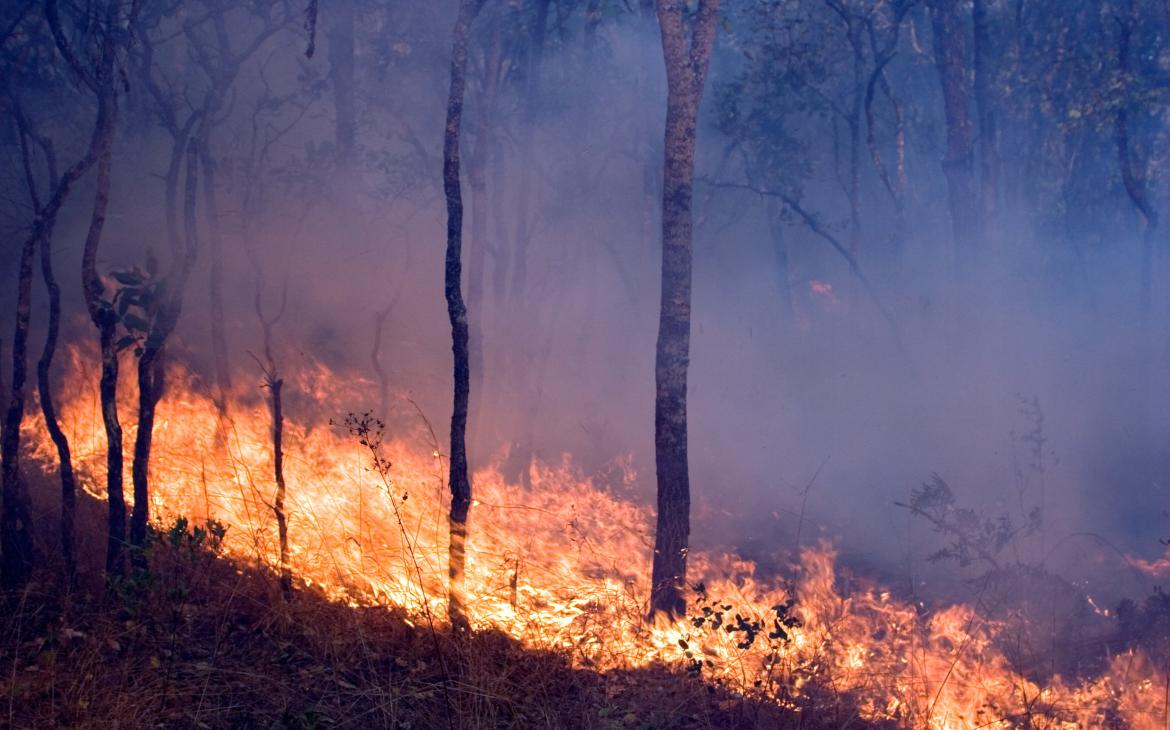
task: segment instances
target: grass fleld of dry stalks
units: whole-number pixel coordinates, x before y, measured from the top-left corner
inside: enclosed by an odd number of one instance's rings
[[[317,728],[328,727],[443,728],[626,728],[859,727],[855,714],[841,698],[827,698],[820,711],[796,712],[749,700],[675,669],[661,666],[600,672],[573,667],[567,651],[537,651],[497,632],[478,632],[465,637],[439,631],[446,672],[440,666],[431,634],[398,609],[344,606],[303,583],[290,603],[282,600],[275,575],[269,569],[229,559],[219,553],[216,525],[192,526],[182,522],[152,536],[148,570],[107,587],[100,574],[101,504],[87,497],[81,511],[79,542],[84,559],[77,585],[67,585],[58,566],[46,561],[32,583],[20,594],[3,596],[0,654],[0,727],[23,728]]]

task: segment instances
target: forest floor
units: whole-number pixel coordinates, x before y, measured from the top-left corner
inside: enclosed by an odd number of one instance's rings
[[[677,668],[659,667],[602,672],[572,666],[568,654],[531,650],[496,632],[476,632],[464,637],[383,607],[352,607],[331,601],[313,587],[297,584],[292,600],[283,599],[272,571],[231,561],[218,553],[214,532],[184,524],[153,535],[148,570],[106,586],[101,570],[104,552],[104,503],[83,496],[78,511],[79,571],[72,587],[65,580],[53,546],[43,545],[39,571],[24,592],[0,596],[0,728],[317,728],[340,727],[447,728],[706,728],[866,727],[840,697],[828,700],[815,712],[794,713],[720,689]],[[37,525],[56,525],[56,509],[41,507]]]

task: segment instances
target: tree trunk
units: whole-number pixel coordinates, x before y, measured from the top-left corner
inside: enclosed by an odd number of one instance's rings
[[[278,528],[280,577],[279,582],[283,597],[288,601],[292,596],[292,582],[289,562],[288,533],[285,509],[286,486],[283,469],[283,437],[282,380],[275,376],[274,370],[268,381],[270,391],[273,426],[274,479],[277,487],[273,505],[273,509]]]
[[[123,572],[123,551],[126,535],[126,509],[123,492],[123,456],[122,433],[117,411],[118,352],[117,347],[117,315],[110,303],[104,298],[104,286],[95,266],[109,200],[113,129],[114,121],[111,113],[106,120],[103,134],[106,138],[97,168],[97,185],[91,219],[83,254],[83,284],[86,304],[92,321],[99,332],[101,360],[101,372],[99,387],[102,416],[107,440],[107,477],[108,525],[106,570],[112,576]]]
[[[76,497],[76,482],[72,465],[69,441],[60,426],[56,413],[51,384],[51,371],[60,329],[61,291],[54,274],[52,263],[52,221],[48,221],[41,242],[42,277],[49,295],[49,314],[45,343],[37,368],[38,388],[41,406],[47,429],[58,453],[61,488],[61,512],[60,535],[61,547],[67,575],[71,578],[75,573],[76,564],[74,546],[74,520]]]
[[[675,617],[684,614],[690,499],[687,447],[687,371],[689,358],[692,263],[692,229],[691,210],[697,117],[716,30],[718,0],[700,0],[693,30],[688,33],[684,19],[687,3],[682,0],[657,0],[657,10],[664,54],[668,91],[665,131],[662,218],[662,280],[660,316],[656,352],[655,446],[657,479],[657,518],[650,604],[651,615],[663,613]]]
[[[499,373],[528,372],[533,366],[535,345],[530,335],[533,330],[528,326],[532,316],[527,307],[527,280],[529,251],[532,240],[533,158],[534,142],[540,98],[550,0],[529,0],[535,7],[535,15],[528,39],[528,61],[524,86],[524,101],[517,168],[515,226],[510,255],[507,259],[510,277],[505,283],[507,305],[502,324],[508,329],[504,339],[513,345],[500,349]],[[511,434],[515,441],[512,463],[519,467],[515,473],[520,483],[529,483],[530,465],[535,456],[534,431],[535,407],[519,408],[517,429]],[[535,384],[532,377],[513,380],[512,397],[523,403],[533,404]]]
[[[232,391],[232,380],[230,371],[223,299],[223,253],[222,238],[213,234],[209,238],[209,251],[211,262],[209,281],[210,329],[213,363],[216,382],[215,396],[214,400],[221,418],[228,414],[228,400]]]
[[[286,601],[292,598],[292,581],[289,560],[287,514],[285,509],[286,485],[283,467],[283,404],[282,393],[283,381],[279,376],[272,345],[273,328],[283,318],[287,304],[287,280],[282,287],[278,306],[273,315],[266,317],[263,304],[265,285],[264,269],[259,258],[251,257],[256,283],[254,299],[254,311],[261,326],[264,360],[261,364],[264,375],[264,385],[269,389],[273,447],[273,473],[276,490],[272,507],[278,530],[279,568],[279,583],[283,597]]]
[[[994,69],[990,68],[991,34],[988,0],[974,0],[972,13],[973,21],[973,64],[974,80],[973,87],[977,109],[980,147],[980,174],[983,226],[991,225],[996,216],[998,207],[998,193],[999,163],[995,105],[993,98],[993,81]]]
[[[785,325],[791,326],[795,321],[795,311],[793,300],[791,281],[791,273],[788,248],[784,233],[784,225],[781,215],[783,207],[774,199],[768,199],[766,213],[773,242],[777,268],[777,290],[781,301],[782,311],[778,319]]]
[[[34,255],[37,240],[41,237],[43,224],[39,219],[33,232],[21,246],[15,314],[15,325],[12,349],[12,372],[9,403],[6,411],[3,440],[0,450],[2,461],[2,510],[0,521],[0,586],[9,589],[18,588],[28,580],[33,564],[31,512],[28,491],[20,470],[20,427],[23,419],[27,360],[27,344],[31,315],[31,291]]]
[[[450,79],[443,150],[444,156],[443,177],[447,211],[447,230],[445,264],[445,295],[452,332],[452,346],[454,366],[453,408],[451,421],[449,482],[452,498],[449,519],[450,534],[449,555],[449,614],[454,628],[463,631],[469,629],[463,587],[468,511],[472,500],[466,449],[466,432],[470,384],[467,309],[462,296],[462,264],[461,259],[463,210],[460,171],[460,130],[462,118],[467,60],[467,38],[472,23],[485,0],[461,0],[457,19],[453,28]]]
[[[138,404],[137,425],[132,465],[132,479],[134,498],[130,527],[131,563],[137,570],[146,569],[144,549],[149,518],[149,491],[148,474],[152,443],[154,417],[165,370],[161,348],[149,347],[140,355],[137,365]]]
[[[213,399],[221,418],[228,416],[229,399],[233,389],[227,340],[223,299],[223,236],[219,225],[214,162],[210,151],[209,126],[197,136],[204,177],[203,183],[206,212],[210,263],[209,289],[211,345],[216,386]]]
[[[204,205],[206,210],[207,236],[210,263],[209,288],[210,318],[210,334],[215,384],[213,399],[220,417],[228,416],[228,404],[232,388],[232,381],[225,327],[225,318],[223,300],[223,238],[219,223],[215,174],[215,164],[210,149],[210,124],[205,117],[196,138],[199,159],[203,172]]]
[[[355,161],[356,145],[356,119],[354,93],[354,10],[351,1],[330,4],[328,19],[330,24],[329,37],[329,75],[333,90],[335,125],[336,162],[339,170],[349,170]]]
[[[849,179],[848,194],[850,209],[849,243],[851,254],[855,257],[859,256],[861,236],[861,154],[862,132],[865,92],[864,53],[859,30],[850,27],[848,31],[850,44],[853,51],[853,87],[849,120],[850,142]]]
[[[49,312],[45,343],[37,367],[37,381],[41,405],[47,429],[58,453],[59,471],[62,487],[62,505],[60,531],[61,548],[67,575],[71,580],[75,572],[74,535],[75,477],[73,473],[69,441],[59,426],[52,395],[51,370],[59,334],[61,305],[59,285],[56,280],[52,264],[52,238],[58,213],[75,184],[95,163],[98,152],[92,139],[85,155],[68,169],[63,177],[57,179],[56,160],[51,143],[45,139],[37,138],[47,157],[48,175],[53,192],[45,207],[41,207],[35,192],[35,180],[26,156],[26,174],[37,215],[31,240],[39,241],[42,277],[49,295]],[[15,116],[23,134],[35,137],[17,106]],[[17,438],[15,462],[19,455],[19,432]],[[15,503],[19,509],[20,499],[19,494]]]
[[[964,277],[976,257],[976,249],[982,233],[974,180],[974,143],[970,118],[965,36],[959,3],[949,0],[932,0],[931,6],[935,59],[943,93],[946,124],[946,151],[942,165],[947,182],[955,251],[954,261],[957,276]]]
[[[388,419],[389,413],[389,375],[381,361],[382,342],[386,321],[391,311],[392,305],[375,313],[373,345],[371,349],[370,360],[372,368],[377,377],[378,382],[379,404],[378,418],[384,421]]]
[[[0,337],[0,393],[7,391],[7,383],[2,362],[3,356],[3,339]],[[6,418],[0,418],[0,444],[2,444],[4,436],[6,432]]]
[[[886,75],[886,67],[895,55],[902,21],[909,5],[895,11],[891,21],[891,29],[883,44],[879,45],[872,23],[870,27],[871,50],[875,61],[865,90],[864,105],[866,132],[866,141],[874,167],[894,206],[894,229],[892,233],[892,251],[895,267],[899,264],[904,247],[907,233],[906,201],[905,140],[904,112],[900,101],[893,92]],[[879,86],[890,103],[894,118],[895,171],[892,176],[876,138],[877,127],[874,106],[876,91]]]
[[[1137,20],[1136,5],[1130,0],[1127,16],[1121,23],[1117,49],[1121,96],[1114,121],[1114,135],[1122,181],[1127,194],[1143,221],[1143,236],[1141,253],[1139,301],[1143,322],[1148,323],[1152,302],[1152,282],[1153,254],[1159,222],[1158,213],[1151,201],[1147,177],[1134,160],[1130,135],[1129,102],[1128,96],[1131,79],[1131,65],[1130,54],[1131,36]]]
[[[173,261],[167,299],[161,303],[142,348],[137,367],[137,379],[139,391],[138,416],[132,471],[134,505],[131,520],[130,538],[133,564],[140,570],[146,567],[144,550],[149,522],[149,467],[156,407],[163,394],[165,379],[165,345],[178,323],[186,282],[197,257],[198,247],[196,220],[198,145],[192,141],[187,147],[187,169],[184,200],[184,249],[180,258]]]
[[[118,419],[116,398],[118,366],[117,337],[117,315],[111,303],[104,298],[104,286],[96,266],[109,200],[112,154],[117,111],[118,80],[116,70],[118,44],[123,36],[121,3],[111,2],[106,6],[103,20],[105,28],[100,57],[95,65],[81,62],[67,38],[61,24],[56,1],[45,2],[45,14],[58,51],[75,73],[96,96],[97,112],[88,155],[97,163],[95,193],[90,223],[84,244],[82,260],[82,285],[87,312],[99,333],[101,360],[100,395],[102,416],[107,439],[107,494],[108,500],[107,573],[121,574],[126,525],[123,489],[123,456],[121,426]],[[133,26],[138,6],[131,9],[128,25]]]

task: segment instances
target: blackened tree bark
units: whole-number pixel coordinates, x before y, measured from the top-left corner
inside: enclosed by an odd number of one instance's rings
[[[95,266],[109,201],[110,177],[112,158],[113,118],[108,121],[109,130],[104,133],[108,138],[97,166],[97,187],[83,254],[83,292],[90,318],[99,333],[101,368],[99,390],[102,416],[107,440],[107,478],[108,524],[106,571],[111,574],[120,574],[123,570],[123,552],[126,536],[126,509],[123,491],[123,457],[122,432],[117,411],[118,352],[117,347],[117,314],[104,296],[104,286]]]
[[[75,574],[76,563],[74,546],[76,490],[76,481],[72,465],[70,445],[67,437],[61,428],[56,412],[52,388],[52,367],[59,335],[61,307],[61,290],[53,272],[51,231],[46,231],[46,235],[42,236],[40,249],[42,277],[49,295],[49,313],[44,346],[37,367],[38,390],[41,406],[47,429],[57,451],[61,490],[60,542],[67,575],[71,577]]]
[[[286,485],[283,468],[283,409],[282,392],[283,380],[277,377],[274,368],[268,377],[267,384],[270,390],[273,436],[274,479],[276,486],[273,509],[278,529],[279,559],[279,584],[285,601],[292,598],[292,582],[289,558],[287,519],[285,509]]]
[[[289,558],[287,512],[285,507],[287,488],[283,467],[283,380],[280,376],[273,349],[273,330],[283,317],[287,307],[287,279],[282,286],[278,305],[272,314],[266,314],[264,304],[266,288],[265,263],[253,246],[245,244],[245,251],[253,271],[255,286],[253,302],[254,311],[261,328],[264,359],[255,358],[260,366],[264,376],[263,386],[269,390],[269,403],[272,422],[273,472],[275,491],[272,507],[277,526],[279,557],[279,583],[283,598],[289,601],[292,597],[292,579]]]
[[[686,29],[687,3],[682,0],[657,0],[657,11],[663,47],[668,89],[664,144],[662,223],[662,282],[660,315],[656,354],[655,446],[657,481],[657,517],[650,606],[651,614],[681,615],[685,610],[685,586],[690,523],[690,495],[687,444],[687,372],[689,361],[692,265],[692,222],[691,211],[697,118],[716,31],[718,0],[701,0],[691,30]]]
[[[117,333],[118,317],[112,305],[105,297],[105,288],[96,266],[109,200],[113,142],[117,112],[118,81],[115,61],[120,46],[128,35],[125,31],[122,4],[114,0],[107,3],[101,14],[99,56],[94,64],[83,63],[67,38],[61,23],[56,0],[47,0],[46,15],[58,51],[73,71],[95,95],[98,107],[91,148],[95,153],[97,169],[94,200],[82,258],[82,280],[84,297],[88,313],[99,334],[101,365],[99,388],[102,415],[107,441],[107,478],[108,524],[106,570],[112,574],[122,573],[123,551],[126,535],[126,510],[123,492],[123,456],[121,427],[118,419],[116,398],[118,366]],[[132,13],[139,6],[132,5]]]
[[[74,518],[76,495],[76,481],[72,465],[70,444],[58,421],[52,389],[52,367],[60,331],[61,290],[56,278],[52,261],[52,241],[57,215],[76,183],[92,168],[99,156],[101,137],[95,133],[83,157],[70,166],[62,176],[58,177],[57,160],[52,141],[36,132],[15,95],[10,93],[10,108],[19,130],[26,182],[36,216],[30,241],[39,243],[42,276],[49,298],[49,308],[45,342],[37,366],[38,393],[46,428],[58,453],[61,488],[60,542],[67,576],[73,577],[76,565],[74,546]],[[42,208],[29,147],[29,140],[35,141],[45,159],[49,197]],[[14,509],[22,508],[19,494],[14,500]],[[16,433],[17,456],[12,457],[15,464],[19,453],[19,433]],[[18,331],[22,325],[18,319]]]
[[[196,261],[198,250],[196,211],[198,145],[193,140],[187,144],[186,178],[184,192],[184,231],[182,256],[172,263],[171,271],[167,278],[166,297],[151,306],[157,307],[142,345],[137,366],[137,380],[139,391],[138,416],[132,470],[134,506],[131,518],[130,541],[133,548],[132,557],[137,568],[145,568],[143,551],[149,522],[149,465],[156,408],[165,387],[165,347],[178,322],[187,281]]]
[[[982,232],[980,208],[977,202],[974,172],[974,140],[970,112],[970,86],[968,82],[966,42],[960,3],[951,0],[932,0],[931,7],[935,61],[942,87],[946,125],[946,150],[942,165],[947,182],[949,206],[952,219],[956,273],[962,277],[974,261]]]
[[[49,180],[54,193],[43,210],[34,196],[34,204],[39,210],[41,273],[49,298],[49,309],[45,341],[37,367],[38,392],[46,428],[58,453],[61,490],[60,540],[66,575],[71,579],[75,575],[74,522],[76,495],[76,481],[72,465],[70,444],[58,421],[52,389],[52,367],[59,335],[61,307],[61,289],[56,279],[52,261],[52,237],[58,211],[74,185],[96,162],[97,151],[91,145],[84,157],[71,166],[61,178],[57,178],[56,159],[51,141],[42,137],[37,141],[45,154]],[[28,181],[31,190],[35,190],[35,180],[29,174]],[[29,126],[18,111],[19,121],[22,128]]]
[[[466,79],[467,55],[467,39],[472,22],[486,0],[461,0],[458,15],[452,33],[452,51],[444,143],[443,179],[447,210],[447,229],[445,267],[445,295],[452,332],[452,346],[454,365],[453,410],[451,419],[449,484],[452,496],[449,520],[449,613],[453,626],[460,631],[469,630],[463,588],[468,511],[471,501],[471,485],[468,472],[466,433],[470,385],[468,316],[462,293],[462,264],[461,260],[463,209],[460,173],[460,135]]]
[[[25,240],[21,248],[19,267],[12,353],[12,372],[9,402],[6,413],[2,447],[0,453],[2,460],[2,488],[3,510],[0,517],[0,586],[9,589],[20,587],[26,582],[31,572],[33,562],[32,531],[29,497],[19,466],[20,426],[23,419],[27,358],[27,344],[31,312],[31,295],[34,255],[42,224],[39,217],[34,232]]]
[[[272,506],[278,532],[279,566],[279,583],[284,600],[292,599],[292,580],[289,559],[287,511],[285,507],[287,488],[283,467],[283,381],[279,374],[272,348],[272,331],[284,314],[287,303],[287,285],[282,287],[280,301],[277,311],[271,316],[265,316],[263,302],[265,289],[263,270],[257,259],[255,263],[256,285],[254,308],[262,329],[264,358],[262,366],[265,378],[264,385],[269,391],[273,446],[273,475],[276,489]]]
[[[26,581],[32,566],[31,529],[28,492],[19,469],[20,445],[20,424],[23,419],[26,356],[31,307],[32,259],[39,241],[42,258],[42,269],[50,295],[50,314],[46,349],[50,363],[59,324],[60,303],[59,290],[52,276],[51,260],[47,259],[56,214],[76,175],[71,168],[67,185],[60,185],[57,178],[56,159],[51,141],[37,134],[26,116],[19,99],[8,89],[7,108],[17,125],[26,187],[35,216],[31,233],[22,246],[18,278],[13,357],[14,384],[5,416],[0,422],[0,456],[3,460],[0,523],[0,548],[3,552],[3,560],[0,564],[0,586],[16,589]],[[52,407],[51,392],[47,387],[47,373],[41,377],[46,355],[42,355],[38,368],[38,384],[42,386],[42,407],[46,392],[50,395],[45,413],[49,430],[58,448],[64,445],[61,475],[63,483],[72,486],[72,472],[67,440],[61,432]],[[46,207],[42,203],[30,146],[34,140],[44,153],[49,188],[52,195]],[[66,561],[71,565],[72,545],[66,545]],[[0,392],[4,391],[4,381],[0,373]]]

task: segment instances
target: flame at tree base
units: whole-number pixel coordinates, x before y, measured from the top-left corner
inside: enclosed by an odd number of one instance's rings
[[[959,605],[927,615],[875,588],[841,593],[831,547],[804,550],[790,586],[758,579],[754,564],[725,554],[691,553],[691,574],[704,585],[703,595],[692,596],[692,617],[646,623],[653,520],[648,509],[616,497],[581,474],[566,456],[559,465],[532,464],[530,488],[508,483],[495,468],[478,471],[466,549],[466,612],[473,627],[499,630],[530,646],[565,651],[580,665],[602,670],[660,663],[675,664],[749,695],[770,699],[799,713],[814,687],[851,698],[865,719],[918,728],[1162,728],[1167,724],[1167,678],[1140,652],[1117,655],[1100,676],[1079,683],[1053,678],[1042,687],[1013,669],[994,641],[1000,626]],[[347,603],[393,605],[420,616],[446,617],[448,526],[443,462],[436,446],[415,433],[376,445],[391,465],[384,477],[373,465],[371,450],[343,429],[291,418],[284,425],[290,565],[298,578]],[[230,527],[223,546],[232,556],[277,568],[279,556],[273,501],[271,418],[265,401],[242,390],[224,420],[196,376],[174,365],[157,416],[150,473],[153,520],[165,526],[179,517],[217,520]],[[104,499],[105,445],[92,361],[75,350],[60,409],[82,487]],[[285,387],[313,405],[312,415],[337,416],[366,396],[368,383],[342,381],[321,365]],[[57,457],[38,414],[24,424],[36,458],[51,469]],[[132,378],[122,378],[122,416],[134,413]],[[125,422],[124,435],[129,456],[135,433],[134,423]]]

